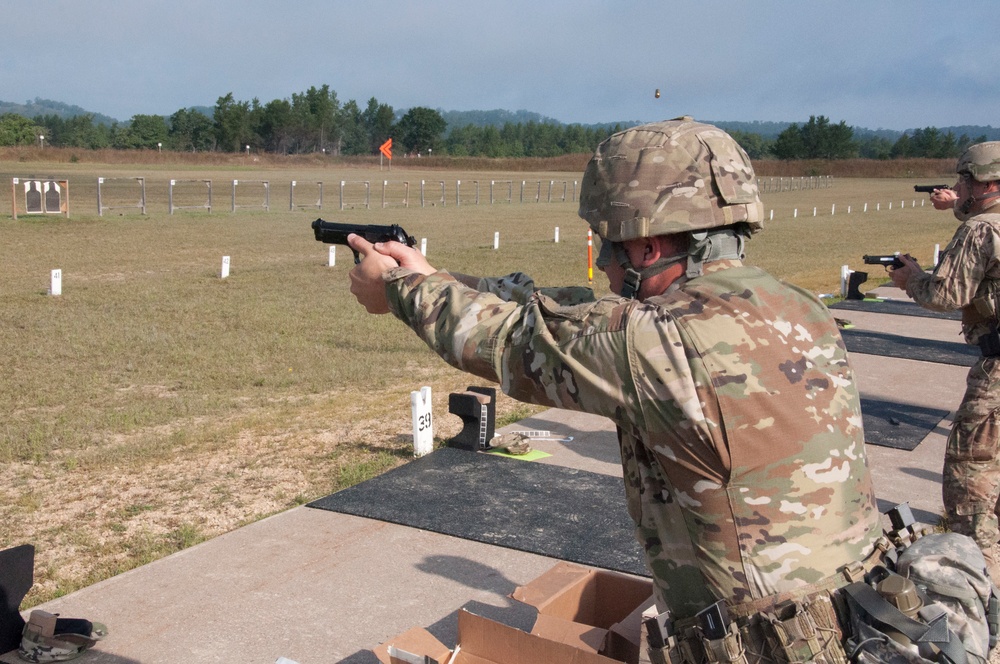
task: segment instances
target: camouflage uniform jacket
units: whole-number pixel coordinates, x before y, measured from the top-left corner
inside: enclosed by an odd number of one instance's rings
[[[524,274],[482,281],[475,290],[444,271],[424,277],[400,268],[386,275],[389,307],[452,366],[500,384],[504,392],[518,400],[605,415],[618,424],[627,502],[663,607],[684,618],[722,597],[736,603],[790,590],[835,574],[843,565],[867,557],[880,533],[863,438],[859,398],[843,344],[832,317],[817,299],[737,260],[705,263],[705,274],[666,294],[640,302],[613,296],[594,301],[589,288],[566,291],[536,290]]]
[[[1000,213],[982,213],[972,217],[962,223],[941,255],[938,264],[931,273],[917,273],[906,282],[906,292],[914,301],[928,309],[943,311],[961,309],[963,332],[967,343],[975,344],[980,335],[989,330],[989,320],[997,320],[997,294],[1000,290]]]

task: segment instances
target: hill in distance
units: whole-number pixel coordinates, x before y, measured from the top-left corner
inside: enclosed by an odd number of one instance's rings
[[[469,125],[502,127],[505,123],[518,124],[567,124],[553,118],[525,110],[510,111],[501,109],[461,111],[437,109],[450,128]],[[30,118],[47,115],[55,115],[66,118],[90,114],[95,123],[107,125],[129,123],[105,115],[88,111],[78,106],[55,101],[36,98],[22,104],[0,101],[0,114],[13,113]],[[705,120],[727,131],[738,131],[757,134],[766,139],[774,139],[793,123],[788,122],[736,121],[721,121]],[[964,135],[974,139],[985,136],[986,140],[1000,140],[1000,127],[963,125],[937,128],[942,134],[950,132],[957,137]],[[869,138],[876,136],[894,141],[904,133],[912,134],[915,128],[906,131],[852,127],[855,138]],[[606,128],[619,124],[624,127],[636,125],[640,122],[632,120],[615,123],[598,123],[583,125],[588,128]],[[214,106],[192,106],[188,110],[200,112],[211,118],[214,112]],[[806,124],[804,120],[795,124]]]
[[[13,113],[28,118],[33,118],[38,116],[55,115],[61,118],[70,118],[82,115],[93,115],[93,122],[98,124],[111,125],[120,121],[108,116],[87,111],[81,107],[50,100],[36,98],[21,104],[12,102],[0,101],[0,114]]]

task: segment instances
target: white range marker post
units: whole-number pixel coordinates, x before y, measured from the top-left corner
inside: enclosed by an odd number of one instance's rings
[[[331,267],[335,266],[336,262],[336,245],[332,245],[329,247],[328,260],[328,266]]]
[[[413,428],[414,457],[421,457],[433,451],[433,421],[431,407],[431,387],[425,386],[419,391],[411,391],[411,400]]]
[[[62,278],[61,269],[55,269],[51,271],[49,295],[58,296],[62,294]]]
[[[559,228],[557,225],[554,230],[554,243],[559,243]]]
[[[500,234],[497,230],[494,235],[494,242],[493,249],[496,250],[499,248],[499,242]]]
[[[427,239],[422,237],[420,245],[420,250],[421,254],[425,257],[427,256]]]
[[[222,263],[221,267],[220,278],[224,279],[228,277],[230,272],[230,256],[222,256]]]

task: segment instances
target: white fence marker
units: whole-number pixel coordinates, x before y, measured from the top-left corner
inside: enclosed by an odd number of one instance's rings
[[[554,243],[559,243],[559,228],[560,227],[556,226],[554,232]]]
[[[331,267],[335,266],[336,262],[336,246],[332,244],[329,248],[328,257],[328,266]]]
[[[494,237],[494,245],[493,247],[496,251],[499,247],[499,242],[500,234],[499,232],[495,232]]]
[[[413,434],[414,456],[421,457],[433,451],[433,422],[431,404],[431,387],[425,386],[419,391],[411,391],[411,401],[413,425]]]
[[[426,257],[427,253],[427,239],[422,237],[421,242],[420,251],[423,256]]]
[[[62,291],[62,280],[61,269],[55,269],[51,271],[51,276],[49,294],[55,296],[61,295]]]
[[[230,256],[222,256],[222,263],[221,267],[220,278],[224,279],[228,277],[230,272]]]

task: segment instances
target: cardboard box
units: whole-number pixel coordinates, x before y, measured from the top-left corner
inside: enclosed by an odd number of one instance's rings
[[[536,608],[539,612],[531,634],[628,663],[638,662],[642,612],[654,604],[652,582],[648,579],[561,562],[525,586],[517,588],[511,597]]]
[[[423,628],[414,628],[374,649],[374,653],[383,664],[409,664],[413,662],[426,663],[425,656],[439,664],[617,664],[615,660],[562,643],[552,641],[476,615],[461,609],[458,613],[458,642],[454,651],[450,650]],[[397,657],[389,656],[390,646],[395,650],[401,651]]]

